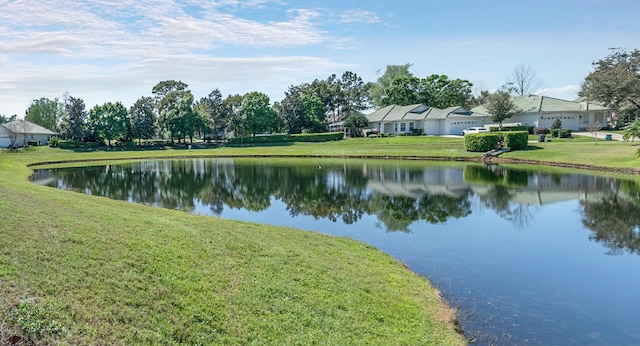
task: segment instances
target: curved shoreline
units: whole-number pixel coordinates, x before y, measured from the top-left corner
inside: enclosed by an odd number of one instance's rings
[[[629,175],[640,175],[640,168],[635,168],[613,167],[574,163],[565,163],[550,161],[497,157],[482,156],[476,157],[434,156],[408,156],[388,155],[384,156],[364,155],[290,155],[263,154],[259,155],[184,155],[146,156],[122,158],[83,159],[71,160],[45,161],[27,164],[27,167],[72,163],[108,161],[142,160],[155,159],[176,159],[199,158],[300,158],[355,159],[412,160],[440,161],[475,162],[491,164],[506,164],[541,165],[555,167],[579,169],[603,172],[608,172]]]

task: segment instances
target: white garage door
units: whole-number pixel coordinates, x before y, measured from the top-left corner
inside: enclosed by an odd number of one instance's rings
[[[0,148],[6,148],[10,147],[11,142],[9,136],[7,135],[0,135]]]

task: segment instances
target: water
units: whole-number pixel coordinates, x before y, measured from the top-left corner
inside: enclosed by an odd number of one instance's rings
[[[587,345],[640,345],[640,302],[637,291],[640,281],[640,188],[634,181],[566,172],[550,174],[523,168],[516,169],[472,164],[391,161],[296,159],[195,159],[149,161],[91,167],[41,170],[34,174],[33,181],[54,187],[206,215],[292,227],[353,238],[373,245],[405,263],[414,271],[429,278],[459,312],[460,322],[468,338],[478,344]]]

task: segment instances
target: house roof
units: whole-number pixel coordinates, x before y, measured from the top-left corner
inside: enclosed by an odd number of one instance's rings
[[[30,134],[53,135],[58,134],[45,128],[39,125],[23,120],[17,120],[9,122],[0,125],[6,128],[10,131],[14,133],[21,134]]]
[[[518,110],[518,113],[537,113],[560,112],[574,112],[596,110],[607,111],[608,108],[598,104],[581,101],[571,101],[540,95],[523,95],[512,98],[512,100]],[[471,109],[475,112],[486,114],[490,114],[484,105]]]
[[[450,117],[462,117],[479,116],[484,117],[484,114],[478,114],[461,107],[456,106],[442,109],[427,106],[423,104],[416,104],[412,105],[404,106],[392,105],[385,107],[366,115],[370,122],[379,122],[383,121],[387,122],[400,121],[418,121],[427,119],[442,119]]]
[[[369,114],[367,116],[370,122],[385,121],[415,120],[423,120],[433,108],[420,104],[415,104],[406,106],[391,105],[380,109]]]

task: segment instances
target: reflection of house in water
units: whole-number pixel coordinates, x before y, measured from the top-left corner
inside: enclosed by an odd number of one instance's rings
[[[601,177],[578,174],[553,174],[530,171],[508,169],[498,166],[483,166],[470,164],[457,167],[446,166],[427,166],[420,169],[403,166],[394,167],[365,165],[364,172],[368,179],[368,186],[377,192],[392,196],[404,196],[419,199],[428,195],[445,195],[453,197],[459,197],[469,193],[480,196],[486,196],[496,185],[505,186],[510,195],[510,202],[525,205],[541,205],[576,199],[584,200],[597,199],[616,193],[616,180],[612,178]],[[617,191],[619,197],[625,197],[623,192]],[[512,182],[508,177],[519,176]],[[477,174],[468,174],[473,169]],[[478,170],[483,171],[478,174]]]
[[[375,191],[392,196],[402,196],[416,198],[420,198],[426,195],[446,195],[454,197],[459,197],[467,194],[470,190],[470,185],[464,182],[464,172],[462,167],[428,166],[421,170],[413,168],[408,168],[404,166],[398,167],[380,166],[364,165],[364,173],[368,180],[368,186]]]

